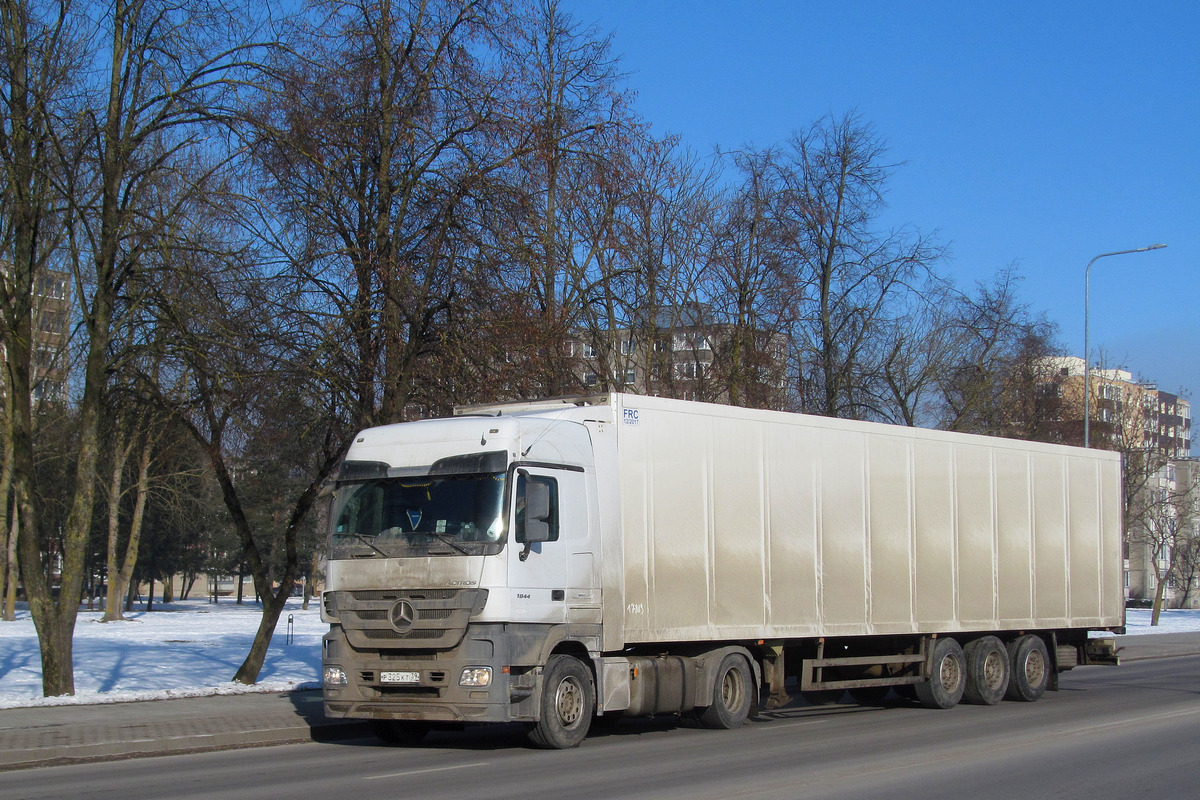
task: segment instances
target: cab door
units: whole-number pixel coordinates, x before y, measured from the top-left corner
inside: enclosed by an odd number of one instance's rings
[[[594,533],[589,525],[588,502],[585,474],[581,469],[540,467],[518,467],[510,523],[512,550],[509,555],[510,587],[514,622],[557,623],[599,620],[599,596]]]

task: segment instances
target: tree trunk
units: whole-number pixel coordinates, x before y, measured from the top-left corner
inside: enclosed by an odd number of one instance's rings
[[[6,552],[6,571],[5,592],[2,599],[3,605],[3,610],[0,618],[6,621],[15,621],[15,607],[18,576],[17,547],[18,548],[15,509],[13,509],[12,524],[9,530]]]
[[[18,578],[17,547],[15,529],[8,544],[7,583],[6,593],[3,599],[3,619],[7,621],[15,621],[15,609]]]
[[[124,471],[130,449],[128,445],[114,449],[112,470],[108,488],[108,514],[106,560],[110,579],[107,586],[105,609],[101,622],[119,621],[124,619],[120,601],[124,594],[125,583],[118,558],[120,503]],[[116,436],[121,439],[121,433]]]
[[[1154,603],[1152,611],[1151,626],[1156,627],[1159,623],[1165,592],[1166,578],[1162,576],[1155,576],[1158,577]]]
[[[8,401],[8,394],[4,388],[8,381],[0,377],[0,442],[4,457],[0,463],[0,552],[4,557],[4,562],[0,569],[0,603],[7,597],[11,580],[14,573],[13,562],[15,555],[15,541],[9,505],[10,488],[12,483],[13,452],[10,422],[11,418],[11,407]],[[0,612],[0,618],[7,620],[11,618]]]
[[[263,609],[259,626],[249,652],[232,679],[235,683],[254,684],[263,665],[279,618],[283,610],[289,593],[287,587],[282,584],[275,593],[267,592],[263,596]]]

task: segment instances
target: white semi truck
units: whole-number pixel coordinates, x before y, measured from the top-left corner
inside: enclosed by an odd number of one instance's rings
[[[327,580],[321,611],[330,625],[323,651],[324,708],[328,716],[370,719],[381,738],[398,743],[418,742],[433,726],[524,721],[535,744],[555,749],[577,746],[596,717],[694,712],[708,728],[738,728],[764,694],[768,707],[788,701],[787,683],[811,699],[844,694],[868,703],[894,689],[930,707],[1036,699],[1072,666],[1117,663],[1113,639],[1088,633],[1123,631],[1121,462],[1111,452],[616,393],[457,409],[455,417],[370,428],[356,437],[334,482]]]

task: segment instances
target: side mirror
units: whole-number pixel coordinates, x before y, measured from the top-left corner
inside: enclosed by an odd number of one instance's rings
[[[525,482],[524,547],[519,557],[523,561],[527,559],[532,544],[549,541],[551,537],[551,500],[550,487],[544,482],[529,480]]]

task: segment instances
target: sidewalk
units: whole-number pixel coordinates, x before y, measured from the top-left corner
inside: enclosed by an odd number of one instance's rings
[[[370,735],[364,721],[324,719],[319,689],[289,693],[246,694],[106,704],[54,706],[0,710],[0,770],[77,761],[224,749],[237,747],[357,738]]]
[[[290,693],[249,694],[107,704],[44,707],[0,710],[0,770],[93,760],[223,749],[250,746],[360,738],[371,735],[363,721],[324,719],[319,690]],[[1122,660],[1130,661],[1200,654],[1200,632],[1118,637]]]

